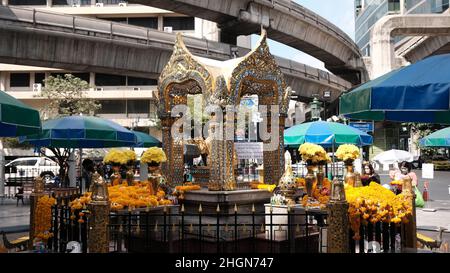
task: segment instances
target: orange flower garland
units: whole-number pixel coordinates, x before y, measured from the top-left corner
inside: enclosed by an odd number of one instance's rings
[[[377,183],[371,182],[369,186],[361,187],[353,187],[349,186],[345,187],[346,198],[349,204],[348,213],[351,227],[355,234],[353,239],[358,240],[360,239],[359,230],[361,223],[365,225],[369,222],[374,223],[380,222],[393,223],[407,222],[410,215],[412,215],[412,207],[402,194],[397,195]]]
[[[126,207],[131,208],[139,208],[152,207],[162,205],[171,205],[173,201],[165,199],[165,192],[160,190],[154,195],[151,194],[148,188],[149,182],[136,182],[134,186],[129,186],[126,184],[121,184],[113,186],[109,186],[108,188],[110,203],[111,210],[115,211],[123,209]],[[72,210],[72,211],[84,208],[91,200],[91,193],[87,192],[81,197],[73,201],[69,204]]]
[[[51,227],[52,213],[52,206],[57,202],[54,198],[47,196],[43,196],[38,199],[35,214],[35,237],[41,239],[45,241],[54,235],[50,231]]]

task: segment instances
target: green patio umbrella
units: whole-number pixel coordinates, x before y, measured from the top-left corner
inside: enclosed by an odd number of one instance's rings
[[[364,146],[371,145],[373,141],[372,136],[356,128],[340,123],[320,121],[310,122],[297,125],[285,130],[284,135],[284,144],[287,146],[293,146],[297,147],[305,142],[314,143],[326,147],[336,147],[342,144],[354,144],[358,146]]]
[[[38,111],[28,106],[22,102],[2,91],[0,91],[0,137],[14,137],[33,134],[39,133],[41,130],[41,123]]]
[[[145,148],[157,146],[159,147],[161,146],[161,142],[156,138],[150,135],[143,132],[136,131],[132,131],[136,136],[137,142],[136,140],[137,144],[133,147],[145,147]]]
[[[450,147],[450,127],[449,127],[437,131],[423,138],[419,141],[419,145],[422,147]]]

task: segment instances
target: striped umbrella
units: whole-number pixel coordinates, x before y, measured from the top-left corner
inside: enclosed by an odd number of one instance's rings
[[[59,148],[92,148],[115,147],[131,147],[136,145],[136,136],[133,132],[114,122],[109,120],[90,116],[69,116],[46,121],[42,124],[42,133],[19,138],[21,142],[26,142],[34,145],[38,147]]]

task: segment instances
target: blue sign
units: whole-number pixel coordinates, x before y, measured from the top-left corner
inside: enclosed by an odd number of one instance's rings
[[[351,126],[362,131],[367,133],[368,132],[373,132],[374,128],[373,127],[373,122],[349,122],[349,126]]]

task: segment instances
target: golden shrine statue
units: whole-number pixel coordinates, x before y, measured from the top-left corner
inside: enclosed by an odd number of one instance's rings
[[[99,202],[107,202],[109,199],[108,187],[106,182],[100,174],[96,171],[92,176],[92,182],[89,191],[93,192],[92,193],[91,198],[92,201]]]
[[[264,175],[265,183],[270,184],[277,183],[284,171],[284,124],[287,113],[290,96],[290,89],[286,84],[284,77],[274,58],[270,53],[266,40],[267,36],[266,31],[262,29],[261,38],[256,47],[243,57],[221,61],[195,56],[186,48],[180,33],[178,33],[172,56],[160,75],[158,88],[159,116],[162,126],[163,148],[167,156],[167,161],[163,166],[163,171],[172,186],[181,185],[184,181],[184,164],[183,145],[184,141],[173,135],[172,128],[178,117],[174,117],[172,111],[173,107],[179,105],[187,105],[187,99],[189,95],[201,95],[204,106],[214,106],[222,115],[211,114],[213,121],[210,125],[214,137],[205,140],[206,148],[202,140],[198,143],[208,155],[209,180],[208,185],[209,190],[233,190],[237,188],[235,173],[237,164],[234,146],[234,138],[227,138],[226,133],[234,124],[236,113],[228,113],[228,106],[238,106],[242,97],[248,95],[257,95],[259,104],[269,107],[278,106],[279,114],[276,118],[279,123],[276,129],[279,133],[274,149],[264,149]],[[270,130],[274,130],[271,126],[271,120],[268,115],[262,117]],[[271,139],[264,141],[264,145],[269,145]]]

